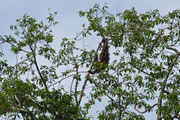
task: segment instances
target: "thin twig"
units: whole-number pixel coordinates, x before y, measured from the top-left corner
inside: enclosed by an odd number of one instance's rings
[[[16,48],[18,47],[10,42],[8,42],[1,36],[0,35],[0,40],[2,41],[1,45],[3,43],[7,43]],[[26,53],[32,53],[21,48],[20,50]]]
[[[48,88],[49,88],[57,84],[58,83],[59,83],[68,78],[74,75],[73,73],[72,75],[68,75],[70,76],[65,77],[58,81],[48,86]]]
[[[29,61],[28,60],[33,58],[33,56],[30,57],[25,59],[20,62],[15,64],[14,67],[19,65],[25,62],[25,61]]]

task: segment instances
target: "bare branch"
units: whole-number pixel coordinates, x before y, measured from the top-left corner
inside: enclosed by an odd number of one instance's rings
[[[18,103],[17,107],[18,106],[22,105],[21,104],[17,96],[15,94],[15,98]]]
[[[164,41],[164,45],[167,49],[174,50],[172,51],[176,52],[177,55],[179,55],[180,53],[176,48],[173,48],[166,43]]]
[[[151,109],[157,105],[159,104],[154,104],[153,106],[149,106],[151,107],[142,112],[137,109],[136,107],[137,105],[135,103],[134,109],[138,112],[144,114],[142,113],[150,112]]]
[[[32,112],[27,109],[21,108],[19,108],[14,106],[9,109],[11,109],[19,111],[21,111],[25,112],[29,114],[31,118],[31,120],[36,120],[36,119]]]
[[[176,57],[170,65],[168,69],[168,72],[166,76],[165,77],[164,81],[162,83],[161,89],[158,99],[158,109],[157,116],[157,120],[162,120],[161,115],[161,109],[162,103],[162,99],[164,92],[167,81],[172,70],[172,69],[177,61],[180,55],[180,52],[176,49],[171,47],[166,43],[164,43],[165,47],[168,49],[175,51],[177,55]]]
[[[78,82],[79,84],[79,80],[78,73],[79,75],[78,71],[78,67],[76,70],[76,77],[75,90],[75,99],[77,106],[78,104],[77,92]]]
[[[46,82],[43,77],[40,71],[36,58],[36,54],[34,50],[33,50],[31,46],[30,47],[30,48],[33,54],[34,62],[36,68],[42,82],[46,90],[49,91],[47,86],[46,83]]]
[[[89,72],[86,76],[86,78],[82,87],[80,94],[79,101],[78,100],[78,105],[79,107],[84,93],[85,87],[87,83],[87,82],[89,79],[90,74]]]

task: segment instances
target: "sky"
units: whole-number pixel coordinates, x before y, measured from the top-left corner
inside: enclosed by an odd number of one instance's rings
[[[32,17],[33,17],[39,20],[45,20],[45,19],[48,15],[49,8],[52,12],[57,11],[58,15],[56,16],[55,20],[59,22],[59,24],[54,27],[53,28],[53,33],[55,37],[55,42],[59,42],[63,37],[72,38],[76,36],[82,29],[82,24],[87,22],[88,21],[84,18],[79,17],[78,12],[78,11],[83,10],[88,10],[88,9],[93,7],[93,5],[97,3],[103,6],[106,2],[109,8],[108,10],[112,13],[122,12],[127,9],[131,9],[132,7],[136,7],[135,8],[138,12],[143,13],[150,10],[158,9],[162,15],[166,14],[171,11],[176,9],[180,9],[180,0],[0,0],[0,35],[7,35],[11,34],[11,32],[9,28],[10,25],[15,25],[16,23],[16,19],[21,18],[26,13]],[[91,48],[94,44],[93,40],[89,40],[91,41],[85,41],[84,45],[85,44],[86,46]],[[3,47],[3,52],[9,53],[10,49]],[[152,120],[153,116],[146,115],[147,120]],[[10,59],[12,56],[8,54],[5,59]],[[12,62],[15,59],[11,59]],[[82,44],[80,44],[81,48]]]
[[[88,21],[84,18],[79,17],[78,12],[78,11],[83,10],[87,10],[97,3],[103,6],[106,2],[109,8],[108,10],[112,13],[122,12],[127,9],[132,9],[130,8],[135,7],[136,10],[141,13],[151,10],[157,9],[159,10],[161,14],[166,14],[171,11],[175,9],[178,9],[180,4],[180,0],[0,0],[0,31],[0,35],[7,35],[12,34],[12,32],[9,28],[10,25],[15,25],[16,23],[16,19],[22,18],[22,16],[26,13],[32,17],[37,19],[40,20],[45,20],[45,19],[48,15],[49,10],[50,8],[51,12],[57,11],[58,15],[56,16],[55,20],[59,22],[59,24],[54,27],[53,28],[53,33],[55,40],[56,45],[58,45],[61,39],[61,38],[65,37],[70,38],[74,38],[82,29],[82,24],[87,22]],[[80,44],[79,43],[80,47],[84,46],[90,48],[98,45],[92,40],[87,40]],[[7,58],[12,57],[10,53],[10,50],[6,47],[4,48],[0,48],[4,52],[9,53],[4,57]],[[11,60],[13,63],[13,59],[11,59]]]

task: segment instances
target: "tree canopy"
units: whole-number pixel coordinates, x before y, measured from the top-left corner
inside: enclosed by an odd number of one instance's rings
[[[102,120],[145,120],[144,113],[155,112],[157,116],[157,120],[163,120],[180,119],[180,48],[180,10],[175,10],[165,15],[160,15],[158,10],[149,11],[145,13],[139,13],[133,8],[120,13],[114,14],[109,13],[107,6],[100,6],[96,4],[94,7],[86,11],[79,11],[79,16],[87,18],[88,23],[82,25],[83,29],[74,39],[63,38],[58,49],[54,49],[51,45],[54,40],[51,27],[57,24],[54,18],[58,12],[50,13],[45,22],[40,20],[40,22],[26,14],[21,19],[17,19],[17,25],[10,26],[10,29],[14,31],[14,35],[0,35],[0,45],[9,44],[12,52],[17,56],[16,64],[12,65],[8,64],[8,60],[0,59],[0,115],[9,116],[9,119],[15,119],[22,118],[25,120],[82,120],[94,118],[89,112],[93,105],[97,105],[97,102],[105,102],[105,107],[98,114],[97,119]],[[89,36],[95,36],[98,38],[93,41],[99,44],[96,48],[90,50],[78,47],[77,42],[83,39],[87,41]],[[104,40],[107,40],[108,54],[110,59],[105,66],[102,61]],[[63,82],[70,84],[70,89],[64,87]],[[1,50],[0,57],[3,58],[4,54]],[[44,64],[41,60],[45,60],[49,62]],[[93,70],[97,70],[96,73],[92,73]]]

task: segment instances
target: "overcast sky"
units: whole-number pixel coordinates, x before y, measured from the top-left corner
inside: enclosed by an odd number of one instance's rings
[[[45,19],[48,15],[48,9],[51,9],[52,12],[57,11],[58,13],[55,20],[56,20],[60,23],[54,27],[53,32],[55,40],[55,42],[59,42],[62,37],[72,38],[76,36],[76,34],[80,32],[82,29],[82,24],[86,22],[86,18],[80,18],[78,15],[78,11],[83,10],[87,10],[97,3],[103,6],[106,2],[109,7],[109,11],[113,13],[122,12],[127,9],[132,9],[130,8],[135,7],[138,12],[145,12],[150,10],[159,9],[159,10],[161,14],[165,14],[175,9],[178,9],[180,5],[180,0],[0,0],[0,31],[0,35],[7,35],[11,32],[9,28],[10,25],[15,25],[16,23],[16,19],[21,18],[26,13],[32,17],[33,17],[39,20],[45,20]],[[92,40],[87,40],[83,45],[84,47],[84,45],[88,47],[96,46],[94,41]],[[5,48],[3,48],[3,52],[9,53],[9,49]],[[4,56],[7,57],[11,57],[11,54],[6,54],[10,56]]]
[[[134,6],[138,12],[144,12],[155,9],[159,9],[161,14],[166,14],[166,13],[175,9],[178,9],[180,5],[180,0],[0,0],[0,31],[0,35],[8,34],[10,30],[9,31],[9,26],[15,24],[15,20],[22,17],[25,13],[29,14],[31,16],[40,20],[44,19],[47,17],[48,13],[48,9],[51,9],[51,11],[57,11],[58,15],[56,16],[56,20],[60,22],[59,23],[55,28],[54,32],[56,36],[60,37],[74,37],[74,35],[82,30],[81,24],[82,25],[85,21],[85,19],[79,17],[78,15],[78,11],[83,10],[87,10],[93,6],[96,2],[97,3],[103,6],[106,2],[109,7],[109,11],[112,11],[112,13],[121,12],[126,9],[130,9]]]
[[[112,13],[121,12],[122,12],[127,9],[131,9],[133,6],[139,12],[145,12],[151,10],[157,9],[159,10],[161,14],[165,14],[175,9],[179,9],[180,7],[180,0],[0,0],[0,35],[6,35],[10,34],[10,30],[8,26],[16,24],[16,19],[21,18],[26,13],[32,17],[36,18],[39,20],[44,20],[48,15],[48,9],[51,9],[52,12],[57,11],[58,13],[57,17],[56,15],[56,20],[60,23],[54,27],[54,33],[56,42],[62,38],[63,37],[72,38],[76,36],[76,34],[82,30],[82,24],[86,22],[87,21],[83,18],[78,17],[78,11],[83,10],[87,10],[97,3],[100,5],[104,5],[106,2],[109,8],[109,9]],[[91,42],[93,45],[93,42],[89,41],[87,46],[91,47]],[[3,48],[3,52],[8,52],[9,49]],[[152,120],[152,116],[151,115],[151,119],[147,114],[147,120]],[[87,44],[86,41],[85,44]]]

